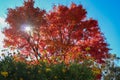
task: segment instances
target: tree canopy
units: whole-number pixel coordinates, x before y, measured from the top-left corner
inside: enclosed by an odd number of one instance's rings
[[[109,49],[104,37],[103,33],[100,30],[97,20],[91,19],[93,18],[87,19],[87,13],[85,9],[84,9],[82,5],[77,5],[73,3],[68,7],[63,5],[54,6],[53,9],[48,12],[37,7],[34,7],[34,2],[35,1],[31,0],[29,1],[25,1],[23,6],[19,7],[14,8],[16,9],[9,8],[7,16],[6,21],[9,25],[9,28],[5,28],[3,32],[5,34],[6,38],[4,39],[5,45],[5,46],[10,47],[13,49],[16,49],[20,51],[20,54],[24,55],[26,57],[30,57],[31,59],[35,59],[35,57],[37,61],[38,59],[42,60],[45,60],[51,63],[63,62],[67,63],[77,61],[77,62],[81,62],[84,60],[92,60],[98,63],[104,63],[104,59],[107,58]],[[25,27],[27,27],[28,26],[32,27],[30,31],[25,31]]]

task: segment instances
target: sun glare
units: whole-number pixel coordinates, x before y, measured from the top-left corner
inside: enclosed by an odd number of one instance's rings
[[[26,26],[25,28],[25,32],[26,30],[27,32],[31,31],[31,27],[30,26]]]

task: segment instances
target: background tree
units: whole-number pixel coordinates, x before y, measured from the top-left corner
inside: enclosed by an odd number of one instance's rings
[[[106,65],[103,71],[103,75],[105,80],[120,80],[120,75],[119,77],[120,73],[120,66],[118,66],[119,65],[119,64],[118,61],[119,63],[120,57],[118,57],[114,54],[109,54],[109,57],[106,61]],[[117,61],[118,64],[118,65],[116,64]]]

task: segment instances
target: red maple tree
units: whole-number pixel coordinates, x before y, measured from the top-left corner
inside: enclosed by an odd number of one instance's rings
[[[20,53],[26,56],[34,56],[38,61],[38,57],[42,60],[47,60],[48,62],[52,62],[56,63],[59,62],[63,62],[67,63],[76,61],[79,62],[84,60],[88,60],[92,58],[95,61],[99,63],[103,63],[104,61],[103,59],[107,58],[108,52],[109,50],[107,46],[108,46],[102,33],[101,32],[97,21],[93,19],[86,19],[86,14],[87,14],[86,10],[81,6],[83,5],[77,5],[73,3],[72,3],[70,7],[64,6],[65,5],[54,6],[52,11],[51,9],[51,11],[47,13],[43,10],[34,7],[34,1],[32,0],[27,2],[26,1],[22,7],[18,7],[14,9],[8,9],[8,12],[6,20],[10,26],[9,28],[4,28],[4,33],[6,37],[4,41],[6,46],[10,46],[14,48],[16,48],[22,52]],[[32,29],[31,31],[27,32],[23,31],[25,25],[30,25]]]
[[[42,26],[40,31],[44,34],[41,36],[44,36],[45,40],[43,38],[43,41],[48,45],[43,47],[46,47],[42,50],[45,50],[49,53],[47,54],[46,52],[46,56],[52,55],[54,59],[55,56],[54,62],[55,61],[59,60],[58,61],[62,60],[66,62],[71,62],[77,60],[78,62],[84,59],[90,58],[91,57],[95,59],[93,60],[99,63],[103,63],[105,61],[102,59],[106,58],[109,50],[105,41],[105,39],[98,26],[98,22],[96,20],[90,19],[87,20],[86,17],[86,13],[87,13],[85,9],[83,9],[82,5],[78,5],[78,7],[76,4],[72,3],[70,7],[64,6],[65,5],[54,6],[53,10],[50,11],[46,16],[46,18],[48,22],[47,26]]]
[[[6,38],[4,39],[5,45],[5,46],[10,47],[13,49],[16,49],[20,51],[24,56],[25,57],[29,56],[33,57],[37,57],[35,58],[38,59],[38,52],[39,54],[38,49],[38,44],[35,43],[39,42],[39,38],[36,37],[40,35],[38,34],[40,33],[35,33],[40,31],[39,30],[40,26],[46,23],[45,16],[45,12],[46,14],[45,10],[42,10],[37,7],[35,9],[34,5],[34,1],[32,0],[27,0],[29,1],[24,1],[24,5],[20,7],[16,7],[15,9],[10,8],[9,7],[7,16],[6,21],[9,25],[9,28],[5,28],[3,32],[5,34]],[[26,28],[29,28],[28,27],[33,29],[29,31],[26,31]],[[34,32],[32,31],[35,30]]]

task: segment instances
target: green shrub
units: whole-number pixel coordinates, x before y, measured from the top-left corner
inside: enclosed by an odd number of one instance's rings
[[[88,67],[84,65],[76,63],[71,63],[68,65],[63,64],[65,63],[55,64],[50,64],[43,62],[38,63],[40,64],[34,65],[29,65],[23,62],[18,62],[14,61],[12,57],[5,57],[4,59],[0,61],[0,80],[96,80],[93,78],[95,78],[93,73],[91,69]]]

